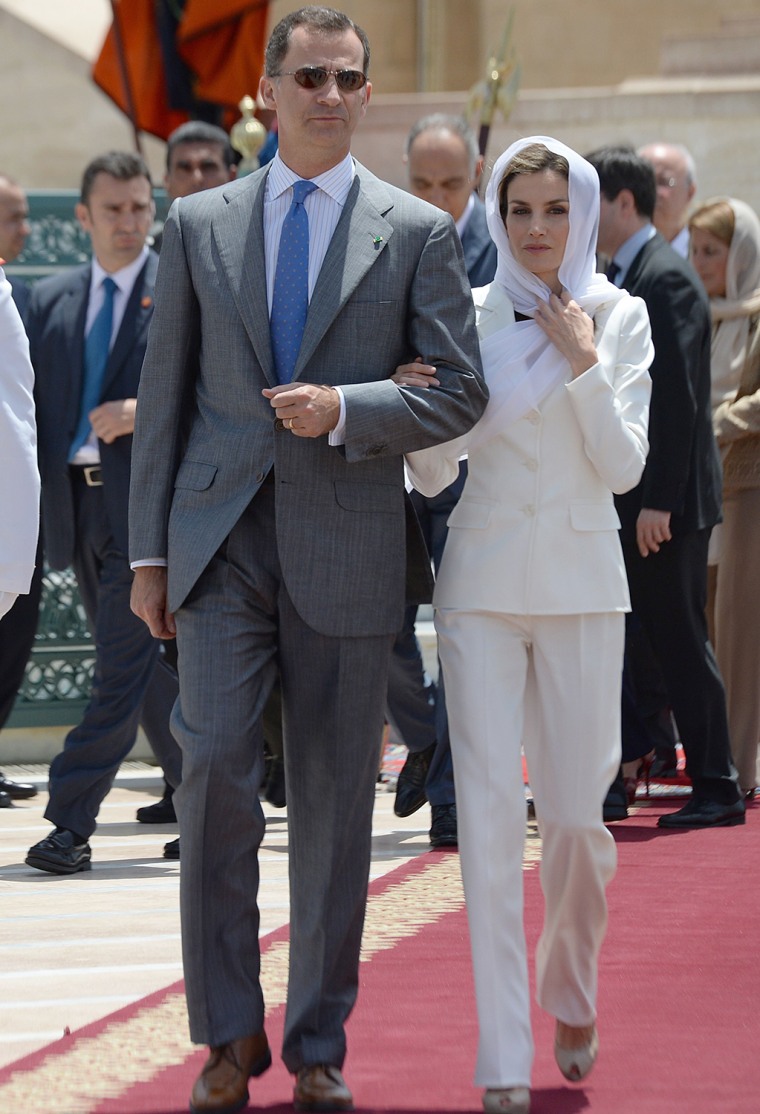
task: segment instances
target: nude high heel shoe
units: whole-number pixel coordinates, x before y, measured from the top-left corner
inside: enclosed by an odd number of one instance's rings
[[[587,1041],[578,1048],[567,1048],[560,1043],[559,1028],[562,1023],[558,1022],[554,1048],[555,1060],[564,1077],[572,1082],[579,1082],[589,1074],[594,1065],[599,1049],[599,1041],[596,1026],[592,1027]],[[573,1028],[567,1025],[562,1028]]]
[[[511,1088],[490,1088],[485,1091],[483,1097],[483,1108],[486,1114],[529,1114],[530,1108],[530,1093],[527,1087],[513,1087]]]

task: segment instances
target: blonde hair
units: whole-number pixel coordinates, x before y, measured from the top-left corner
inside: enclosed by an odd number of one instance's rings
[[[733,239],[735,228],[735,216],[733,208],[727,200],[720,199],[713,201],[708,201],[700,205],[691,215],[688,222],[689,230],[696,229],[706,231],[714,235],[730,248]]]

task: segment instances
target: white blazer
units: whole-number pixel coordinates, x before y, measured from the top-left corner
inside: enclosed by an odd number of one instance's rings
[[[643,300],[627,296],[598,310],[595,321],[595,338],[599,362],[576,379],[557,386],[541,404],[492,439],[472,448],[464,493],[449,519],[449,533],[433,600],[436,607],[518,614],[551,615],[630,610],[630,604],[613,495],[634,488],[642,475],[648,450],[647,431],[651,382],[648,371],[653,355],[648,315]],[[407,466],[414,486],[429,496],[453,481],[459,455],[466,449],[466,438],[407,455]],[[514,321],[514,309],[502,289],[494,285],[474,291],[480,339]]]
[[[10,284],[0,267],[0,616],[11,606],[17,593],[28,593],[34,568],[39,524],[39,501],[40,483],[37,462],[35,411],[33,397],[34,376],[29,356],[29,343],[11,293]]]

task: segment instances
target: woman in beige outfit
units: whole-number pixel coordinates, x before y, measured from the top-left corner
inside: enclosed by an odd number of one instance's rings
[[[760,565],[760,220],[747,204],[732,198],[717,198],[700,205],[690,220],[692,261],[710,297],[713,320],[712,362],[714,430],[722,453],[724,474],[724,511],[715,607],[716,654],[726,689],[733,755],[745,797],[752,799],[757,783],[757,760],[760,737],[760,593],[755,572]]]

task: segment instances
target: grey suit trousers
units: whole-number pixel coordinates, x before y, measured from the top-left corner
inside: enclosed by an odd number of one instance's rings
[[[294,1073],[303,1065],[323,1062],[341,1066],[345,1056],[344,1024],[355,1002],[370,857],[371,825],[392,637],[338,638],[323,636],[307,626],[296,612],[283,581],[275,537],[275,486],[264,483],[176,615],[180,670],[180,696],[171,725],[182,749],[183,777],[175,797],[182,842],[181,901],[183,954],[191,1038],[215,1046],[259,1031],[264,1025],[264,1004],[259,978],[258,851],[266,830],[258,795],[263,769],[261,717],[278,668],[281,677],[290,856],[291,935],[289,985],[283,1051],[284,1064]]]

